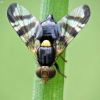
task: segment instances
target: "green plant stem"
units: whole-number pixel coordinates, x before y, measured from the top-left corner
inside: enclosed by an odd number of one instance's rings
[[[57,73],[55,77],[53,79],[49,80],[50,81],[46,84],[44,84],[41,82],[41,78],[40,80],[35,74],[34,77],[35,75],[34,79],[33,94],[32,100],[63,100],[63,91],[64,83],[64,79],[61,75],[56,72]],[[61,19],[61,18],[67,14],[68,8],[68,0],[42,0],[41,3],[41,19],[42,21],[46,19],[47,15],[52,14],[56,20],[57,21]],[[58,59],[57,61],[59,65],[62,72],[64,73],[64,63],[65,63],[62,59]],[[65,52],[61,55],[64,57],[65,57]]]

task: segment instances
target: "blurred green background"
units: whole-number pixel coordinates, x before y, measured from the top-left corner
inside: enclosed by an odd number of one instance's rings
[[[64,96],[64,100],[100,100],[100,15],[99,11],[100,7],[100,0],[78,0],[72,1],[74,0],[69,0],[69,11],[70,11],[74,8],[78,6],[78,5],[85,4],[89,5],[91,10],[91,16],[89,21],[85,27],[72,42],[68,47],[66,50],[66,57],[68,61],[68,62],[65,67],[66,69],[66,73],[68,77],[69,78],[65,79]]]
[[[78,0],[72,1],[74,0],[69,0],[69,12],[72,10],[76,7],[82,4],[87,4],[90,6],[91,12],[91,17],[87,25],[86,26],[75,39],[68,47],[66,50],[66,58],[68,61],[65,66],[65,74],[69,77],[65,80],[64,91],[64,100],[100,100],[100,82],[99,78],[100,74],[100,38],[100,24],[100,16],[99,12],[100,6],[100,1],[98,0]],[[19,38],[9,23],[6,15],[7,9],[10,4],[15,2],[20,4],[22,5],[30,11],[39,21],[40,17],[40,6],[41,0],[31,0],[33,1],[25,0],[8,0],[10,1],[4,0],[0,0],[0,100],[31,100],[32,98],[33,84],[34,73],[35,61],[33,57],[33,55],[27,48]]]

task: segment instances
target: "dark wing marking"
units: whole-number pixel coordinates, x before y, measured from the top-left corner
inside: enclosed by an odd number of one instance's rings
[[[58,23],[60,25],[61,29],[62,37],[61,37],[55,42],[59,42],[56,44],[58,44],[58,48],[56,49],[58,50],[57,53],[58,51],[57,55],[58,55],[63,52],[63,51],[66,47],[75,37],[78,33],[86,24],[89,19],[90,15],[90,9],[88,5],[82,5],[78,7],[72,11],[67,15],[61,19]],[[62,49],[59,49],[60,48]]]
[[[40,25],[38,20],[33,16],[32,16],[28,10],[27,10],[22,6],[16,3],[14,3],[10,5],[8,9],[7,14],[9,21],[10,22],[12,26],[15,30],[21,39],[32,52],[34,53],[35,48],[36,50],[35,39],[36,39],[41,37],[42,35],[42,29]]]

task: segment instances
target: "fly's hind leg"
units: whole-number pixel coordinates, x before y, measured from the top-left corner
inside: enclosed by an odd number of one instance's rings
[[[60,55],[61,59],[65,62],[67,62],[67,60],[65,59],[63,59],[65,58]]]
[[[59,74],[63,75],[62,76],[66,78],[67,76],[62,73],[61,72],[58,64],[55,62],[54,64]]]

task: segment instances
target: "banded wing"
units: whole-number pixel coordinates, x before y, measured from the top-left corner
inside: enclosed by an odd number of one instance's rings
[[[62,18],[58,23],[60,25],[61,29],[62,36],[56,41],[58,45],[57,47],[57,51],[58,50],[56,55],[57,55],[61,54],[68,44],[75,38],[78,33],[86,24],[89,19],[90,15],[90,9],[88,5],[82,5],[78,7],[72,11],[67,15]]]
[[[35,54],[36,54],[36,50],[38,46],[36,44],[35,46],[35,41],[36,39],[41,37],[42,35],[42,29],[40,25],[38,20],[33,16],[32,16],[28,10],[27,10],[22,6],[16,3],[14,3],[10,5],[7,11],[7,15],[10,23],[11,23],[12,27],[14,28],[18,35],[21,39],[31,51]],[[37,42],[38,44],[40,43],[38,42]]]

